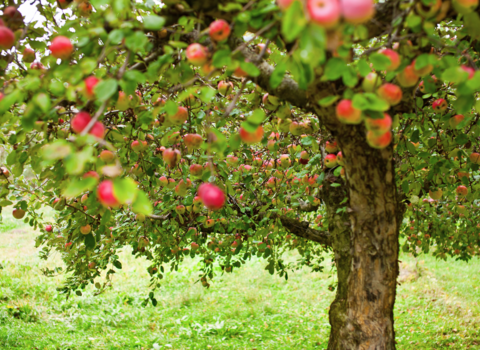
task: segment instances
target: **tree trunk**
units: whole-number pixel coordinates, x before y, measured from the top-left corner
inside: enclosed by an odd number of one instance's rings
[[[347,200],[347,211],[345,215],[336,214],[337,203],[326,200],[329,213],[330,225],[338,276],[338,286],[336,298],[331,306],[330,313],[331,332],[328,349],[333,350],[359,349],[364,350],[388,350],[395,349],[393,310],[396,292],[396,280],[398,273],[398,254],[399,248],[398,235],[403,213],[397,197],[393,158],[393,150],[391,146],[383,150],[375,150],[366,145],[363,130],[358,127],[349,127],[349,133],[343,133],[337,137],[345,161]]]

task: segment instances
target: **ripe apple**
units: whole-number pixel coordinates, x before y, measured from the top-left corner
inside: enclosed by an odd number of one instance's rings
[[[387,48],[386,48],[379,51],[379,54],[381,54],[389,58],[391,62],[389,66],[386,69],[387,72],[395,71],[400,65],[401,61],[399,54],[394,50]]]
[[[161,176],[159,179],[159,183],[160,185],[165,187],[166,186],[167,186],[169,182],[168,181],[167,177],[165,176]]]
[[[436,191],[429,190],[429,195],[433,200],[437,200],[441,199],[443,192],[441,189],[437,189]]]
[[[346,124],[357,124],[361,123],[362,119],[362,111],[352,106],[352,101],[347,99],[342,99],[336,107],[336,115],[338,119],[342,122]]]
[[[218,41],[222,41],[228,38],[230,34],[231,30],[229,25],[225,20],[221,19],[215,21],[210,24],[209,29],[209,35],[211,39],[218,42]]]
[[[134,140],[131,144],[131,146],[132,150],[136,153],[140,153],[147,149],[148,146],[147,141],[141,140]]]
[[[163,153],[163,160],[172,168],[174,168],[180,160],[181,158],[181,154],[179,150],[175,149],[167,148]]]
[[[287,154],[280,155],[278,162],[280,167],[281,166],[283,168],[287,168],[291,163],[290,156]]]
[[[191,250],[194,251],[198,249],[199,247],[199,246],[196,242],[192,242],[191,245]],[[195,229],[196,231],[196,228]]]
[[[411,65],[413,66],[414,73],[421,77],[423,77],[429,74],[430,74],[434,67],[430,64],[427,64],[427,65],[423,67],[418,69],[415,67],[416,61],[414,60]]]
[[[308,152],[304,151],[303,150],[300,154],[299,163],[303,165],[304,165],[308,164],[310,156],[309,156]]]
[[[91,77],[87,77],[84,81],[85,88],[84,91],[85,96],[89,99],[93,99],[95,96],[94,90],[95,86],[99,83],[100,80],[94,76],[89,76]]]
[[[112,162],[115,158],[115,157],[114,153],[108,150],[104,150],[100,152],[99,158],[106,163]]]
[[[218,89],[219,93],[225,96],[232,91],[233,91],[234,87],[233,83],[232,82],[220,81],[218,84]]]
[[[252,144],[260,142],[262,140],[264,132],[262,126],[259,126],[254,132],[250,132],[246,131],[242,126],[239,130],[239,134],[242,141],[248,144]]]
[[[64,60],[69,59],[74,50],[74,48],[72,44],[68,38],[64,36],[58,36],[53,39],[51,44],[49,48],[52,54],[55,58]]]
[[[346,22],[354,24],[361,24],[366,22],[370,20],[373,16],[375,11],[374,4],[373,0],[340,0],[340,3],[342,15]]]
[[[99,200],[104,206],[113,207],[118,207],[120,203],[115,195],[113,186],[113,182],[109,180],[104,180],[106,181],[101,182],[98,187],[97,190],[97,196]]]
[[[337,166],[337,162],[336,155],[334,154],[328,154],[325,158],[324,162],[326,167],[328,168],[332,168]]]
[[[377,89],[377,92],[378,96],[385,100],[389,105],[393,106],[399,104],[402,99],[402,92],[401,88],[394,84],[389,83],[385,83]]]
[[[391,143],[392,139],[392,132],[388,131],[381,135],[377,135],[372,131],[368,131],[367,133],[366,140],[370,147],[378,149],[382,149],[386,147]]]
[[[289,124],[289,132],[293,134],[291,135],[297,136],[301,136],[299,135],[303,134],[303,129],[299,122],[294,121]]]
[[[372,72],[371,71],[364,79],[362,83],[362,89],[366,92],[375,92],[376,89],[382,84],[382,80],[381,79],[376,73]]]
[[[189,62],[194,65],[199,66],[200,66],[206,63],[208,59],[208,52],[207,48],[197,43],[193,43],[188,46],[186,50],[186,56]]]
[[[203,166],[199,164],[193,164],[189,167],[189,171],[192,176],[194,176],[201,177],[203,173]]]
[[[13,208],[12,214],[14,218],[18,219],[22,219],[25,215],[26,212],[24,210],[15,208],[14,210]]]
[[[414,68],[412,64],[411,64],[404,68],[404,70],[397,74],[396,78],[400,86],[405,87],[412,87],[416,85],[419,79],[419,77],[415,72]]]
[[[476,164],[480,164],[480,153],[479,153],[474,152],[470,154],[469,158],[472,163]]]
[[[222,208],[226,200],[224,192],[221,189],[214,185],[209,183],[203,183],[198,190],[198,195],[201,199],[204,205],[210,210],[218,210]]]
[[[209,228],[214,226],[215,222],[215,220],[211,219],[207,219],[205,222],[204,226],[206,227],[204,228]]]
[[[466,196],[468,194],[468,190],[466,186],[462,185],[459,185],[456,189],[456,193],[461,196]]]
[[[187,121],[188,117],[188,111],[186,107],[180,106],[177,111],[174,115],[169,116],[169,121],[174,125],[181,125],[185,123]]]
[[[340,18],[341,13],[341,9],[340,4],[338,0],[307,0],[306,9],[307,7],[307,12],[310,17],[311,21],[325,28],[332,28],[336,26]]]
[[[384,118],[380,119],[367,118],[365,119],[365,123],[366,129],[372,132],[376,135],[379,136],[385,134],[386,132],[391,130],[392,124],[392,118],[386,113],[384,113]]]
[[[0,26],[0,49],[3,50],[7,50],[12,48],[15,42],[15,36],[13,32],[9,28],[4,26]]]
[[[90,128],[89,134],[94,136],[98,138],[103,138],[105,134],[105,130],[104,125],[100,122],[95,122],[91,129]]]
[[[439,98],[432,103],[432,107],[435,112],[438,113],[442,113],[446,111],[448,106],[447,102],[445,99],[441,98]]]
[[[87,225],[83,226],[80,227],[80,232],[84,235],[86,235],[90,233],[91,231],[91,227],[88,223]]]
[[[85,129],[92,119],[89,113],[84,111],[81,111],[72,118],[71,122],[71,126],[72,130],[76,133],[81,133]],[[103,138],[104,134],[104,127],[102,123],[96,122],[88,133],[98,137]]]
[[[31,63],[35,60],[35,51],[29,48],[25,48],[22,54],[22,59],[24,62]]]
[[[336,140],[332,141],[326,141],[325,150],[328,153],[336,153],[338,151],[338,147],[337,142]]]
[[[191,150],[198,149],[198,147],[200,147],[203,142],[203,137],[198,134],[186,134],[184,137],[184,142],[188,149]]]
[[[452,129],[456,129],[459,124],[464,120],[464,116],[462,115],[455,115],[449,119],[449,124]]]
[[[53,226],[51,225],[46,225],[45,227],[45,231],[48,232],[52,232],[53,228]]]

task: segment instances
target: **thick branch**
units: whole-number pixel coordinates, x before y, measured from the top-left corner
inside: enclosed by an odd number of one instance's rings
[[[287,216],[278,216],[283,226],[290,232],[295,235],[324,245],[330,247],[332,246],[332,238],[330,234],[325,231],[321,231],[309,228],[309,223],[304,221],[302,223],[298,220],[286,217]]]

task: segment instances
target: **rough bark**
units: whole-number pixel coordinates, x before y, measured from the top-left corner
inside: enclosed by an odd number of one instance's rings
[[[329,350],[346,349],[395,350],[393,310],[396,292],[396,279],[398,275],[398,234],[400,222],[399,207],[395,182],[392,146],[382,150],[374,150],[366,145],[363,127],[344,127],[337,139],[345,159],[345,167],[347,176],[348,206],[348,219],[351,226],[351,263],[346,285],[346,308],[341,321],[332,323],[332,335],[330,339]]]

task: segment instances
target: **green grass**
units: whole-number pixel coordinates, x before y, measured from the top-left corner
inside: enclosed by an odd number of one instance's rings
[[[0,227],[0,264],[4,267],[0,272],[0,349],[233,349],[325,349],[329,335],[328,308],[334,296],[327,288],[333,281],[328,273],[312,273],[306,269],[289,275],[289,281],[267,274],[261,261],[251,261],[246,267],[215,279],[208,290],[198,284],[193,262],[176,273],[167,273],[162,288],[156,294],[159,306],[142,308],[139,304],[148,292],[148,278],[144,261],[134,259],[128,250],[122,253],[123,271],[116,275],[112,289],[99,296],[93,296],[92,290],[67,300],[54,289],[62,284],[62,276],[47,278],[41,275],[40,269],[46,266],[53,267],[58,256],[51,263],[38,259],[34,244],[35,233],[21,222],[13,220],[7,210],[3,214],[4,222]],[[480,349],[480,263],[477,259],[469,263],[437,261],[428,255],[416,259],[403,255],[401,259],[407,281],[398,288],[395,316],[398,349]]]

